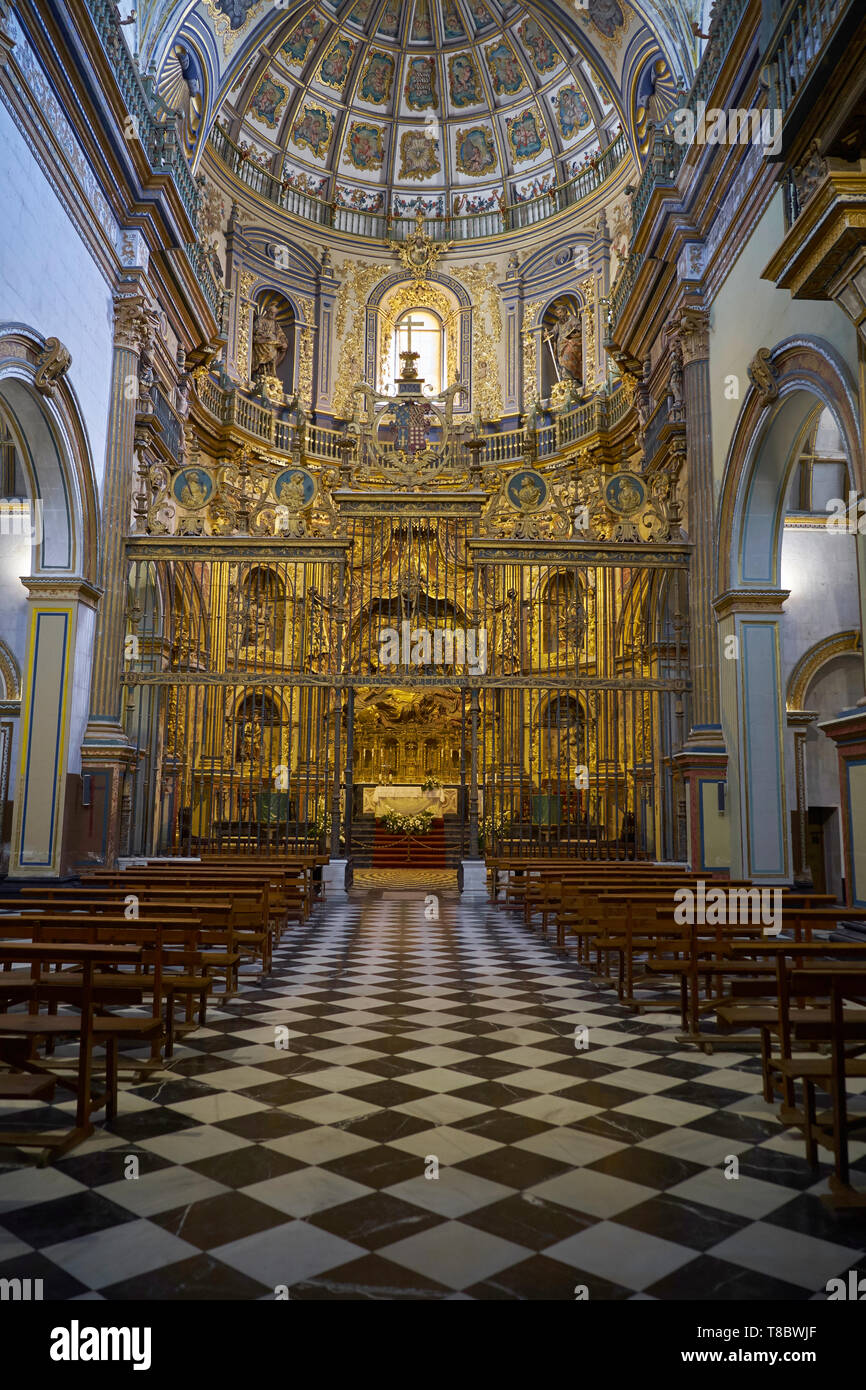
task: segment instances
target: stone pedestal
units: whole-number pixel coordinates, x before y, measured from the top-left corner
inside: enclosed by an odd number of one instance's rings
[[[682,777],[686,803],[687,862],[693,872],[719,870],[730,865],[730,829],[727,804],[727,754],[717,747],[713,738],[704,747],[699,740],[700,730],[694,730],[692,736],[672,759]],[[719,784],[725,784],[723,810],[719,804]]]
[[[475,898],[487,896],[487,870],[485,860],[463,860],[458,867],[458,887],[462,896]]]
[[[349,858],[342,859],[332,859],[322,868],[322,882],[327,896],[333,896],[348,892],[352,885],[353,877],[353,861]]]

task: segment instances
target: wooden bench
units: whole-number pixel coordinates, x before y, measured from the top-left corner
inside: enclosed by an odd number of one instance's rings
[[[99,968],[125,965],[133,969],[142,962],[140,947],[76,942],[67,944],[0,941],[0,966],[26,965],[33,977],[30,1009],[40,1001],[40,972],[45,965],[72,964],[80,970],[80,983],[67,985],[79,1010],[78,1016],[50,1016],[36,1012],[0,1013],[0,1059],[17,1075],[31,1075],[51,1084],[50,1092],[36,1086],[27,1098],[41,1102],[59,1083],[74,1091],[77,1105],[73,1124],[65,1132],[12,1130],[0,1132],[0,1145],[41,1149],[40,1164],[69,1151],[93,1132],[91,1116],[95,1108],[92,1086],[94,1039],[106,1044],[106,1094],[104,1100],[110,1118],[116,1113],[117,1074],[114,1062],[120,1037],[134,1030],[123,1025],[130,1024],[144,1035],[161,1025],[155,1019],[97,1018],[94,976]],[[52,1075],[49,1067],[31,1057],[32,1045],[51,1036],[78,1040],[77,1080]],[[24,1081],[12,1082],[9,1090],[28,1089]],[[129,999],[134,1003],[135,991],[130,990]]]

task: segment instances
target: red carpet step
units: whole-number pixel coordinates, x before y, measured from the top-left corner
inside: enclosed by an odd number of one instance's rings
[[[375,826],[373,845],[372,866],[376,868],[446,868],[446,846],[443,820],[434,820],[428,833],[420,836],[409,836],[404,833],[388,832],[378,821]]]

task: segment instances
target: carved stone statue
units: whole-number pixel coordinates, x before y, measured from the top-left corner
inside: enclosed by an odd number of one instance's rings
[[[266,309],[257,311],[254,323],[252,349],[254,377],[274,376],[288,349],[288,340],[277,318],[277,305],[273,301]]]
[[[575,380],[582,380],[582,328],[580,315],[567,303],[556,303],[551,311],[557,324],[546,336],[551,345],[562,376]]]

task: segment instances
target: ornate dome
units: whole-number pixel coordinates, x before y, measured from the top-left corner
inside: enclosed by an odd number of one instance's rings
[[[592,48],[566,36],[537,5],[525,0],[348,0],[342,5],[310,3],[248,61],[223,102],[218,121],[229,137],[270,173],[316,197],[362,211],[409,217],[420,207],[427,216],[482,213],[531,199],[573,178],[616,137],[621,117],[612,93],[591,61]],[[609,18],[614,30],[622,12],[614,2]]]

